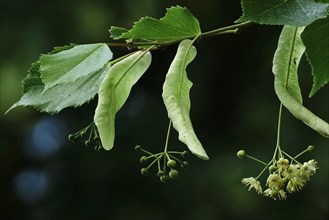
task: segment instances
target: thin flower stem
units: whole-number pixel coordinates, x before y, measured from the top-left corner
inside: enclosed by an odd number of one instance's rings
[[[171,158],[172,158],[181,163],[183,163],[183,161],[172,155],[171,154]]]
[[[91,140],[92,134],[93,134],[92,129],[91,127],[91,131],[90,131],[88,140]]]
[[[167,149],[169,141],[170,132],[172,123],[170,119],[167,132],[166,140],[165,144],[164,153],[167,153]]]
[[[92,126],[94,125],[94,121],[86,127],[83,129],[86,131]]]
[[[182,154],[182,152],[178,151],[167,151],[167,153],[172,154]]]
[[[292,157],[288,154],[286,152],[282,151],[282,153],[288,157],[293,161],[294,161],[299,164],[302,165],[299,161],[296,160],[296,156],[295,158]]]
[[[95,137],[99,137],[96,126],[93,126],[93,132]]]
[[[275,161],[275,158],[277,153],[277,149],[278,149],[276,145],[275,149],[272,159],[272,161]]]
[[[161,159],[161,155],[160,157],[156,157],[148,166],[146,169],[150,169],[154,163]]]
[[[279,114],[278,118],[277,133],[277,139],[276,146],[280,146],[280,135],[281,123],[282,111],[282,107],[283,107],[282,103],[280,103]]]
[[[140,149],[141,151],[151,156],[155,155],[150,152],[141,148]]]
[[[272,159],[273,161],[275,158],[277,154],[279,159],[280,158],[282,157],[282,154],[280,146],[280,136],[281,126],[282,110],[283,106],[281,102],[280,105],[278,118],[277,131],[277,138],[275,151]]]
[[[272,160],[267,164],[266,165],[264,168],[255,179],[257,180],[265,171],[269,166],[272,162]]]
[[[161,156],[165,153],[162,152],[160,152],[153,155],[157,156]]]
[[[93,124],[94,126],[94,122],[93,122],[87,126],[79,131],[78,131],[72,135],[76,136],[79,136],[81,132],[86,132]]]
[[[293,158],[296,159],[305,153],[308,152],[308,149],[306,149],[300,153]]]
[[[161,171],[161,169],[160,158],[157,162],[158,170]]]
[[[157,155],[149,155],[151,156],[147,156],[146,159],[149,159],[154,157],[157,158],[159,156]]]
[[[254,160],[266,166],[268,165],[268,164],[256,158],[246,154],[245,156],[250,159]]]
[[[167,160],[166,162],[167,158],[166,156],[163,156],[163,171],[166,172],[166,166]]]
[[[163,169],[165,173],[166,171],[166,163],[167,157],[169,157],[167,153],[167,151],[169,140],[170,132],[172,123],[170,119],[167,131],[166,139],[163,155],[164,155],[163,164]]]

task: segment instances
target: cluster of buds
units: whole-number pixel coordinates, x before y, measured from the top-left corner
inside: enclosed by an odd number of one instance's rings
[[[317,162],[313,159],[303,163],[303,164],[297,161],[296,158],[306,151],[311,151],[315,148],[313,146],[309,146],[306,150],[294,158],[285,153],[283,154],[287,156],[285,159],[282,154],[278,160],[273,159],[267,164],[260,162],[266,166],[263,171],[256,177],[243,178],[242,181],[243,184],[249,187],[249,190],[254,189],[258,194],[262,194],[271,198],[276,199],[282,200],[287,198],[287,194],[296,192],[302,189],[309,180],[311,176],[315,174],[317,169]],[[269,171],[269,175],[266,182],[267,189],[263,193],[262,187],[258,179],[268,167]],[[247,157],[251,159],[256,159],[246,154],[242,149],[237,154],[238,157],[241,158]],[[287,159],[289,157],[290,161]],[[258,159],[255,160],[259,161]]]
[[[102,148],[101,140],[100,139],[96,125],[95,126],[94,122],[89,125],[81,130],[73,134],[69,134],[68,139],[73,142],[77,142],[75,141],[80,140],[88,147],[94,147],[96,151],[97,149],[99,152]]]
[[[137,145],[135,148],[136,151],[142,152],[146,154],[147,156],[143,155],[140,159],[141,163],[147,165],[141,169],[141,174],[145,175],[149,175],[154,164],[155,165],[157,166],[157,171],[156,176],[159,177],[160,181],[163,183],[167,183],[168,181],[177,179],[179,175],[179,171],[177,169],[179,166],[184,169],[188,166],[188,162],[180,159],[177,157],[186,158],[189,153],[186,151],[181,152],[175,151],[167,151],[154,154],[149,152],[149,151],[144,150],[141,146]]]

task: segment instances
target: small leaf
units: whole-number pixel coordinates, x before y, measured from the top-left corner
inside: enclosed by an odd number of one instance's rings
[[[41,56],[39,61],[41,65],[40,67],[41,77],[45,85],[45,91],[50,88],[58,84],[64,83],[73,82],[81,77],[84,77],[93,72],[99,71],[108,61],[112,59],[112,52],[106,44],[102,43],[93,44],[79,45],[73,47],[66,50],[60,50],[58,53],[57,51],[50,54],[42,55]]]
[[[238,20],[236,22],[252,21],[256,23],[262,24],[279,25],[285,25],[304,26],[309,24],[318,19],[325,18],[327,15],[329,4],[323,3],[317,3],[311,0],[242,0],[243,16]]]
[[[132,55],[113,65],[109,72],[103,81],[99,90],[98,103],[97,107],[95,111],[94,120],[99,132],[103,148],[107,150],[112,149],[114,143],[115,133],[115,118],[116,114],[126,101],[128,97],[133,86],[144,73],[150,65],[151,61],[151,53],[144,51],[138,51]]]
[[[302,39],[306,47],[306,51],[307,57],[311,65],[312,69],[313,80],[314,84],[310,93],[310,97],[314,95],[319,89],[329,82],[329,39],[329,16],[327,18],[315,21],[311,25],[307,26],[302,34]]]
[[[119,39],[122,34],[128,32],[128,30],[124,28],[121,27],[111,26],[110,32],[112,40],[113,39]]]
[[[274,85],[276,94],[282,103],[294,116],[325,137],[329,138],[329,124],[314,114],[302,105],[302,100],[298,80],[297,69],[301,58],[305,50],[305,47],[300,37],[301,33],[305,27],[284,26],[279,39],[278,46],[273,59],[273,72],[275,76]]]
[[[127,31],[124,28],[112,27],[110,31],[114,39],[131,39],[140,41],[163,42],[176,40],[180,40],[188,38],[193,38],[201,33],[198,20],[185,8],[178,6],[176,7],[172,7],[168,9],[166,15],[162,18],[160,20],[149,17],[143,17],[140,21],[136,22],[134,26],[131,30]],[[118,36],[121,31],[122,35]]]
[[[56,113],[67,107],[75,107],[80,106],[85,103],[92,99],[98,91],[101,83],[107,72],[109,71],[110,65],[108,64],[100,70],[92,73],[84,77],[81,77],[74,82],[62,83],[54,86],[45,91],[44,90],[44,85],[40,77],[40,73],[38,68],[40,65],[40,63],[36,62],[29,71],[29,75],[24,79],[23,84],[23,91],[24,93],[20,100],[11,107],[6,113],[15,108],[21,106],[32,106],[39,110],[43,112],[52,113]]]
[[[198,139],[195,133],[189,116],[190,110],[190,104],[189,91],[192,86],[192,82],[187,78],[186,68],[189,63],[195,58],[196,54],[196,48],[192,44],[192,40],[183,40],[179,45],[178,50],[174,59],[168,71],[163,87],[163,92],[162,96],[167,110],[169,119],[172,121],[174,128],[178,131],[179,135],[179,140],[186,144],[192,153],[203,159],[209,159],[202,145]]]

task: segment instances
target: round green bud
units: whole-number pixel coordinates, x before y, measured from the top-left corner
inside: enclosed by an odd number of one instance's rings
[[[271,165],[269,168],[269,170],[271,173],[275,171],[276,169],[277,171],[277,167],[275,165]]]
[[[73,134],[69,134],[68,138],[70,142],[71,140],[73,143],[76,139],[76,138]]]
[[[95,150],[100,152],[103,148],[101,145],[96,145],[95,148]]]
[[[80,136],[83,137],[87,136],[86,135],[86,131],[84,130],[80,132]]]
[[[169,177],[172,179],[177,179],[179,175],[179,172],[177,170],[173,169],[169,172]]]
[[[141,164],[142,163],[146,163],[148,159],[146,156],[142,156],[140,159]]]
[[[316,148],[312,145],[309,145],[307,148],[307,150],[311,152],[312,151]]]
[[[168,180],[170,180],[168,175],[163,175],[160,177],[160,181],[163,183],[166,183],[170,181]]]
[[[236,35],[240,35],[243,31],[242,28],[236,28],[234,31],[234,32]]]
[[[138,151],[142,148],[141,147],[140,145],[136,145],[135,148],[136,151]]]
[[[141,171],[142,176],[143,175],[147,175],[149,172],[147,168],[142,168]]]
[[[184,158],[188,156],[189,154],[189,152],[187,151],[183,151],[182,153],[182,157],[184,157]]]
[[[237,152],[237,156],[239,159],[243,159],[244,158],[246,154],[244,150],[240,150]]]
[[[92,146],[92,142],[90,140],[86,140],[88,141],[85,141],[85,146],[90,147]]]
[[[184,168],[188,167],[189,163],[187,161],[183,161],[183,163],[181,165],[182,168]]]
[[[167,161],[167,166],[170,168],[174,168],[176,165],[176,161],[171,159]]]
[[[157,176],[160,177],[164,175],[165,174],[164,171],[160,170],[159,172],[158,170]]]

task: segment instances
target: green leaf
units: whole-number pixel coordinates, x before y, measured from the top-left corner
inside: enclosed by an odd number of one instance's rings
[[[112,53],[106,44],[76,45],[72,44],[67,46],[55,47],[53,51],[46,55],[42,55],[38,61],[32,64],[27,76],[22,82],[23,88],[23,94],[20,100],[11,107],[6,113],[15,108],[21,106],[32,106],[41,111],[49,113],[56,113],[67,107],[77,107],[91,100],[97,93],[101,82],[111,65],[106,63],[112,58]]]
[[[311,65],[312,69],[313,80],[314,84],[310,93],[310,97],[314,95],[321,87],[328,83],[329,79],[329,42],[329,16],[327,18],[315,21],[311,25],[307,26],[302,34],[302,39],[306,47],[306,51],[307,57]]]
[[[115,118],[116,114],[126,101],[128,97],[133,86],[144,73],[150,65],[151,61],[151,53],[144,51],[139,51],[112,66],[109,73],[105,78],[102,83],[99,92],[97,109],[95,111],[94,120],[99,132],[103,148],[107,150],[112,149],[114,143],[115,133]]]
[[[273,63],[273,72],[275,76],[274,85],[276,94],[284,106],[297,118],[322,135],[328,138],[329,136],[329,124],[314,114],[302,105],[302,101],[300,89],[299,87],[297,70],[300,60],[305,50],[305,47],[300,37],[301,32],[303,31],[304,27],[284,26],[284,27],[280,36],[277,49],[274,56]]]
[[[243,16],[236,22],[252,21],[256,23],[262,24],[279,25],[284,25],[305,26],[309,24],[318,19],[324,18],[327,16],[329,4],[323,3],[317,3],[311,0],[242,0]]]
[[[124,28],[121,27],[111,26],[111,29],[109,30],[111,35],[111,38],[114,39],[119,39],[122,34],[128,32],[128,30]]]
[[[61,46],[55,46],[53,50],[54,51],[52,51],[47,54],[51,55],[49,54],[55,54],[65,50],[68,50],[78,45],[76,44],[70,43],[72,44]]]
[[[56,113],[67,107],[75,106],[74,107],[80,106],[85,103],[92,99],[98,91],[101,83],[103,79],[109,70],[111,64],[108,64],[100,70],[94,72],[87,75],[87,76],[78,78],[74,83],[72,82],[58,84],[50,88],[45,91],[44,89],[45,87],[43,83],[41,78],[40,67],[40,63],[36,61],[32,66],[27,77],[23,80],[23,91],[24,93],[20,100],[11,107],[6,113],[15,108],[21,106],[32,106],[39,110],[43,112],[52,113]]]
[[[132,29],[128,31],[122,28],[112,27],[110,31],[111,34],[114,39],[129,39],[141,41],[162,42],[173,41],[180,40],[188,38],[193,38],[201,33],[198,20],[185,8],[178,6],[176,7],[172,7],[168,9],[166,15],[162,18],[160,20],[149,17],[143,17],[140,21],[136,22]],[[123,33],[119,36],[118,36],[120,32]]]
[[[186,69],[188,64],[195,58],[196,54],[196,48],[192,44],[194,43],[190,40],[183,40],[179,45],[177,53],[168,71],[163,87],[163,92],[162,96],[167,110],[169,119],[172,121],[174,128],[178,131],[179,135],[179,140],[186,144],[192,153],[203,159],[209,159],[202,145],[198,139],[194,131],[190,118],[189,114],[190,110],[190,102],[189,93],[192,83],[187,77]]]
[[[99,71],[108,61],[112,59],[112,52],[106,44],[102,43],[98,43],[95,44],[78,45],[68,49],[53,53],[44,55],[41,56],[39,61],[41,65],[40,67],[41,77],[45,85],[45,91],[50,88],[56,85],[64,83],[73,82],[82,77],[87,77],[90,73]]]
[[[40,64],[38,61],[34,63],[32,63],[31,67],[28,71],[28,75],[26,77],[22,82],[22,86],[23,94],[26,92],[28,92],[31,88],[41,86],[43,87],[43,83],[41,78],[40,75],[41,75],[39,70],[40,68]]]

